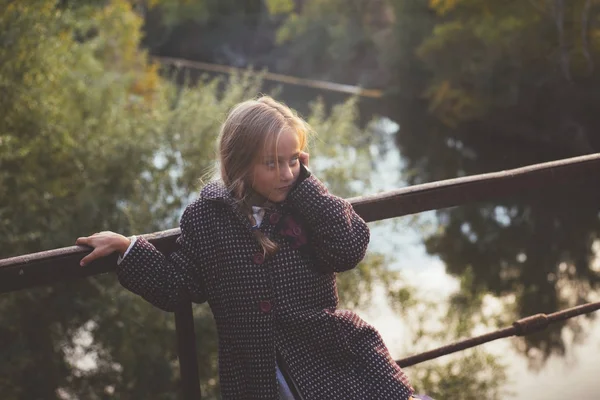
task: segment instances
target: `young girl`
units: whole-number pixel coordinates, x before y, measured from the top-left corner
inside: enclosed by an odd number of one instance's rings
[[[141,237],[128,238],[112,232],[103,232],[77,239],[76,243],[93,247],[93,251],[81,260],[81,266],[115,251],[120,253],[117,275],[122,285],[163,310],[172,311],[183,301],[208,302],[215,318],[219,337],[219,375],[223,399],[239,400],[276,399],[409,400],[413,392],[406,376],[391,357],[378,332],[352,312],[337,309],[338,301],[335,273],[353,269],[364,257],[369,240],[369,229],[347,201],[329,193],[323,184],[307,169],[309,156],[305,151],[309,126],[284,105],[266,96],[241,103],[232,109],[221,129],[219,143],[220,180],[209,183],[202,190],[199,198],[185,209],[180,221],[181,235],[177,240],[178,250],[166,257]]]

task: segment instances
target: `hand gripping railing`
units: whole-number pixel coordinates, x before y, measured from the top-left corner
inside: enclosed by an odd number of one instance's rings
[[[509,170],[412,186],[379,194],[353,198],[349,200],[358,214],[368,222],[481,201],[489,200],[532,191],[545,187],[593,181],[600,181],[600,153],[540,164]],[[100,274],[114,270],[116,266],[116,255],[96,260],[84,268],[79,267],[79,260],[91,251],[79,245],[0,260],[0,293],[25,289],[29,287]],[[402,367],[411,365],[493,340],[514,335],[524,335],[543,328],[549,323],[600,309],[600,303],[592,303],[544,316],[540,314],[517,321],[510,327],[397,361]],[[185,399],[198,399],[200,395],[194,328],[191,304],[183,304],[175,313],[179,357],[183,389]],[[180,230],[176,228],[143,236],[164,253],[173,252]]]

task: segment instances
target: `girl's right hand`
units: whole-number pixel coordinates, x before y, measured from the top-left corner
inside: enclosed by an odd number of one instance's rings
[[[130,244],[130,239],[122,235],[109,231],[103,231],[87,237],[81,237],[76,240],[76,245],[82,245],[94,248],[94,250],[80,261],[80,265],[83,266],[98,258],[106,256],[115,252],[118,252],[122,255],[126,251]]]
[[[304,166],[308,168],[309,166],[309,153],[305,152],[301,152],[300,151],[299,160]]]

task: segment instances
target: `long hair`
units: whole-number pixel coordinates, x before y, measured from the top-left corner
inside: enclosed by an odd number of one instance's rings
[[[310,128],[307,123],[288,107],[268,96],[264,96],[237,104],[229,113],[221,128],[218,143],[218,158],[220,166],[220,175],[223,182],[233,196],[238,200],[243,212],[251,216],[252,212],[251,205],[246,201],[251,192],[252,172],[254,166],[263,150],[271,146],[275,146],[282,132],[291,130],[297,134],[301,150],[306,150]],[[279,247],[259,230],[252,231],[263,249],[264,255],[273,255]]]

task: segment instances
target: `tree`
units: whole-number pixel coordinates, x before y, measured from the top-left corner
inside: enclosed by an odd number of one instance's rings
[[[156,71],[137,47],[141,22],[124,2],[114,1],[100,10],[83,5],[77,8],[62,7],[52,0],[29,3],[3,1],[0,14],[1,44],[0,57],[3,61],[0,71],[0,112],[3,116],[0,126],[0,231],[0,258],[72,244],[78,234],[104,229],[128,230],[128,222],[119,202],[140,190],[135,184],[141,171],[152,168],[152,140],[145,135],[153,130],[154,120],[147,115],[158,88]],[[62,356],[62,345],[72,338],[73,331],[92,315],[87,302],[101,294],[91,280],[82,286],[62,285],[2,296],[2,319],[1,328],[3,361],[1,365],[3,394],[7,398],[55,398],[57,388],[66,384],[69,368]]]

